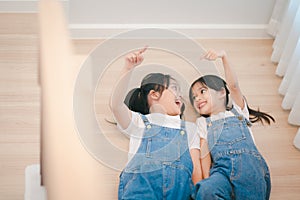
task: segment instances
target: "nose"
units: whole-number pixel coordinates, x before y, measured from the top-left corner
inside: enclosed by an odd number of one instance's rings
[[[182,95],[180,94],[175,97],[180,100],[182,103],[184,100],[184,99]]]
[[[198,101],[202,99],[201,98],[199,95],[197,95],[194,100],[194,101]]]
[[[182,99],[182,94],[180,90],[178,90],[170,89],[170,91],[174,94],[177,99]]]
[[[183,97],[182,92],[181,91],[177,91],[176,93],[176,97],[180,99],[184,98]]]

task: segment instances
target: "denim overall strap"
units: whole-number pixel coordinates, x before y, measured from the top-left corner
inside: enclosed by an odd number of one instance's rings
[[[207,131],[208,129],[208,128],[212,126],[212,124],[211,117],[207,117],[205,118],[207,126]]]
[[[251,127],[252,125],[252,124],[249,119],[245,118],[244,116],[237,112],[237,110],[233,107],[231,110],[232,113],[237,117],[238,117],[239,121],[240,120],[244,119],[247,125],[247,126]]]
[[[181,120],[181,128],[180,126],[181,129],[180,134],[183,135],[184,135],[186,131],[185,130],[185,121]]]
[[[145,125],[145,127],[149,129],[150,127],[151,129],[151,125],[149,121],[145,115],[140,114],[141,117]]]

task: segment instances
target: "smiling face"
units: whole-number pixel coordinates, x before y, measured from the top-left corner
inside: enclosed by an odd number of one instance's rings
[[[201,115],[206,115],[210,116],[210,115],[225,111],[226,109],[224,102],[225,100],[224,91],[217,91],[209,88],[205,85],[199,82],[196,82],[192,87],[192,92],[193,106],[197,112]]]

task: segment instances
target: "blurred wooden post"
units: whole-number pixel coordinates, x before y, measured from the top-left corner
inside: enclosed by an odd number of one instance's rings
[[[66,155],[59,153],[60,149],[55,147],[57,147],[63,143],[66,133],[72,131],[71,116],[70,116],[72,105],[72,81],[71,83],[73,73],[71,61],[72,52],[70,40],[66,28],[66,23],[63,14],[62,8],[58,1],[50,0],[41,0],[39,5],[40,51],[40,81],[42,90],[41,115],[41,163],[42,183],[48,191],[48,197],[56,196],[51,193],[51,182],[56,180],[56,175],[59,174],[59,162]],[[51,159],[52,156],[57,158]]]
[[[82,145],[78,136],[73,116],[73,95],[74,85],[80,66],[75,66],[72,62],[74,58],[72,51],[72,47],[62,7],[59,1],[51,0],[41,0],[39,6],[40,44],[40,79],[42,91],[42,104],[41,151],[42,177],[44,185],[47,191],[47,198],[50,200],[65,200],[70,199],[75,200],[90,199],[116,199],[116,186],[111,184],[107,184],[112,178],[106,174],[115,175],[115,172],[102,165],[90,155]]]

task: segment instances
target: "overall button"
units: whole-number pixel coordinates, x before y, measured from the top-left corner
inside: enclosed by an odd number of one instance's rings
[[[149,123],[147,126],[147,129],[150,129],[151,127],[151,125]]]
[[[243,116],[239,115],[238,118],[239,120],[243,120]]]
[[[180,133],[182,135],[186,134],[185,133],[185,131],[181,130]]]

